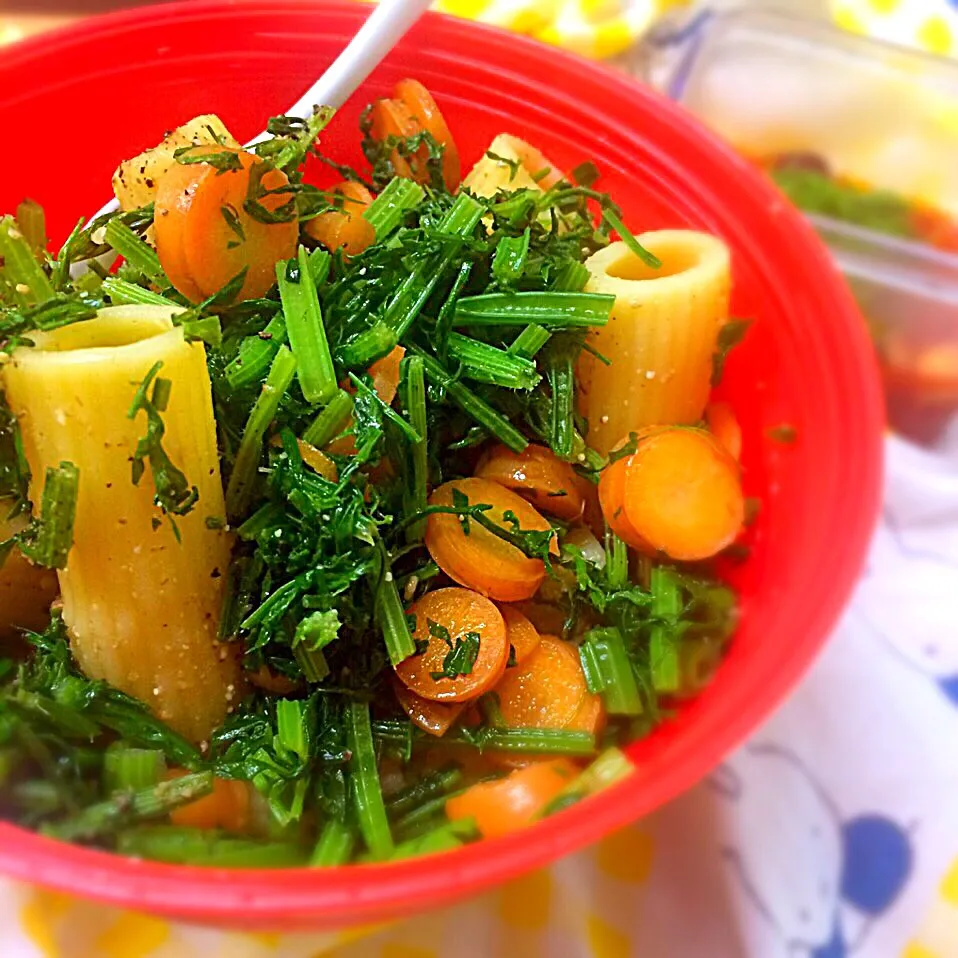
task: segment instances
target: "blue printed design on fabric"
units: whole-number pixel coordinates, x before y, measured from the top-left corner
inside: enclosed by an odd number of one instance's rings
[[[958,558],[948,553],[929,548],[924,536],[911,530],[894,515],[887,504],[874,538],[868,564],[861,582],[856,607],[868,627],[889,651],[907,667],[924,675],[937,686],[950,704],[958,707],[958,632],[953,625],[958,619],[958,592],[952,584],[958,580]]]
[[[914,855],[909,829],[878,812],[844,816],[804,763],[790,750],[771,743],[747,745],[715,773],[709,783],[727,802],[729,844],[722,851],[744,896],[767,923],[781,951],[766,958],[846,958],[860,949],[874,923],[894,906],[913,871]],[[767,814],[784,795],[788,795],[788,818]]]

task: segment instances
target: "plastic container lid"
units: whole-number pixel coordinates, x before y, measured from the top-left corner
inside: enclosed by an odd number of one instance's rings
[[[0,873],[135,909],[235,927],[330,928],[390,920],[442,905],[547,863],[649,812],[696,782],[755,727],[796,683],[836,621],[859,574],[880,501],[882,414],[880,393],[865,328],[831,261],[807,225],[754,170],[670,103],[611,71],[499,31],[433,15],[411,32],[323,136],[325,149],[339,161],[361,162],[356,125],[361,106],[405,75],[416,76],[433,90],[459,144],[465,165],[476,161],[499,131],[520,132],[566,169],[593,158],[603,172],[601,186],[615,195],[634,230],[686,224],[718,233],[732,246],[735,275],[734,312],[757,320],[745,343],[729,357],[722,393],[737,409],[746,439],[743,463],[747,493],[762,497],[762,510],[748,537],[752,558],[728,572],[742,596],[742,625],[712,686],[629,752],[638,768],[631,780],[516,835],[427,859],[326,870],[213,871],[136,861],[54,842],[7,824],[0,825]],[[240,139],[258,132],[265,116],[291,103],[355,31],[369,9],[365,4],[252,0],[161,5],[100,19],[5,51],[0,64],[0,126],[4,156],[29,156],[15,176],[0,178],[0,209],[10,209],[26,192],[49,207],[55,239],[107,198],[110,175],[117,161],[157,141],[162,131],[200,112],[217,111]],[[786,422],[798,429],[798,440],[787,447],[768,440],[767,429]]]
[[[759,159],[785,153],[812,153],[825,160],[833,175],[892,192],[958,217],[958,63],[844,32],[825,21],[766,10],[745,10],[700,19],[686,35],[684,53],[666,74],[663,83],[669,93],[745,154]],[[892,423],[916,438],[933,441],[958,405],[958,254],[816,214],[807,215],[849,281],[874,333],[884,367]]]

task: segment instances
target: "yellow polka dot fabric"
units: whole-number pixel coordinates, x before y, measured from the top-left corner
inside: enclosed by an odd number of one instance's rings
[[[280,931],[253,934],[192,927],[142,914],[125,912],[0,879],[0,957],[5,958],[464,958],[551,958],[573,954],[578,958],[634,958],[652,956],[683,958],[692,952],[666,952],[649,944],[653,921],[672,909],[672,928],[695,923],[694,882],[701,868],[694,865],[682,871],[682,896],[657,894],[652,876],[670,872],[680,834],[655,831],[650,823],[636,825],[603,839],[596,846],[455,907],[387,927],[334,932],[286,934]],[[505,27],[595,58],[613,57],[635,44],[658,15],[689,0],[436,0],[438,10]],[[849,30],[912,45],[939,55],[958,55],[958,0],[829,0],[834,20]],[[921,923],[902,947],[882,952],[879,958],[958,958],[958,857],[946,871]],[[697,957],[722,958],[707,941],[693,951]],[[798,944],[788,958],[812,958],[813,952]],[[878,958],[879,952],[855,945],[853,951],[865,958]],[[749,955],[777,958],[786,953],[751,949]],[[705,849],[713,836],[707,831],[692,837]],[[862,927],[862,914],[849,914],[848,921]]]
[[[301,934],[224,932],[182,925],[159,918],[112,909],[38,889],[0,882],[0,954],[5,958],[462,958],[496,958],[515,955],[525,958],[551,958],[574,941],[580,958],[626,958],[638,954],[641,923],[634,920],[643,900],[654,857],[653,841],[642,826],[634,826],[605,839],[602,843],[555,866],[526,875],[465,904],[390,926],[339,932]],[[4,927],[18,929],[13,936],[3,934]]]
[[[586,56],[602,59],[614,57],[631,47],[648,29],[655,19],[669,8],[687,5],[691,0],[437,0],[436,7],[440,11],[501,26],[574,51]]]
[[[919,930],[902,953],[901,958],[952,958],[958,954],[958,858],[956,858],[941,883],[936,897],[929,908]]]
[[[908,44],[939,56],[952,56],[958,53],[958,5],[952,0],[830,0],[830,7],[837,23],[848,30],[900,44]]]

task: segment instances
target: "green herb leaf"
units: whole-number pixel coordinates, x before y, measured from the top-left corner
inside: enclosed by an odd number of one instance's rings
[[[718,335],[716,351],[713,355],[713,368],[711,382],[713,389],[720,384],[723,377],[725,364],[730,351],[742,342],[753,320],[739,319],[732,318],[721,327]]]

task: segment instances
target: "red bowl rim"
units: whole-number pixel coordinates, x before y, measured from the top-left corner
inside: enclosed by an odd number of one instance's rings
[[[221,870],[146,862],[58,842],[6,823],[0,823],[0,874],[126,908],[156,912],[195,921],[279,928],[293,916],[334,927],[371,923],[451,902],[543,865],[602,838],[670,800],[693,785],[738,744],[776,707],[813,660],[842,610],[862,564],[880,504],[882,401],[871,353],[863,348],[848,354],[849,374],[861,388],[858,400],[877,437],[863,471],[872,480],[871,487],[857,489],[858,523],[843,536],[844,578],[820,607],[806,638],[783,652],[781,668],[757,688],[747,710],[729,705],[707,752],[688,743],[672,747],[666,767],[650,766],[628,780],[513,837],[485,841],[436,856],[386,864],[351,865],[332,871],[302,868],[281,870],[241,869]],[[862,323],[853,301],[817,237],[798,212],[780,209],[782,201],[772,186],[689,115],[622,74],[554,48],[548,52],[555,64],[602,76],[611,96],[629,96],[665,116],[722,168],[750,178],[755,191],[777,208],[808,268],[831,278],[835,300],[830,322],[847,325],[849,337],[865,335],[850,328]],[[16,43],[4,51],[5,72],[99,34],[188,15],[194,19],[232,7],[286,9],[317,7],[311,0],[187,0],[98,16]],[[513,47],[517,63],[527,54],[543,58],[543,44],[493,27],[431,13],[425,16],[442,19],[444,32],[466,45],[473,36],[494,36],[497,44]],[[325,6],[341,11],[359,6],[351,0],[325,0]]]

